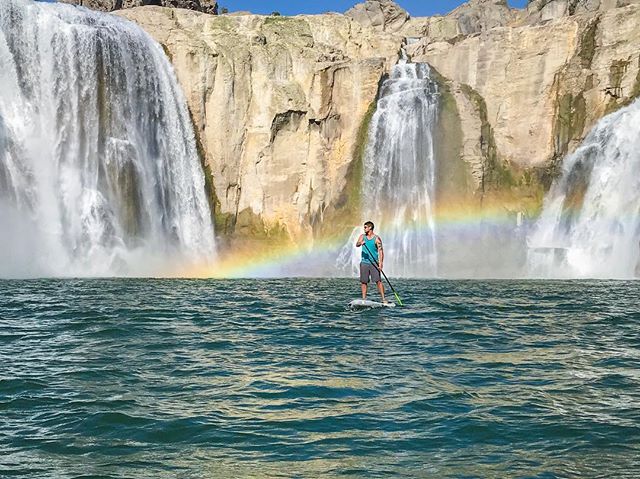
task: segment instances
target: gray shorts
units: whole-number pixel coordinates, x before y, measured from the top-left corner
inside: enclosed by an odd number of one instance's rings
[[[360,263],[360,283],[368,283],[370,277],[372,282],[376,283],[381,281],[380,274],[378,270],[374,265],[367,263]]]

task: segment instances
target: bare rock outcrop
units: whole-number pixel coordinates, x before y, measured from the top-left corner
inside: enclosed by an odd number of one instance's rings
[[[448,125],[439,138],[449,168],[447,194],[456,194],[456,188],[483,192],[493,186],[518,185],[538,171],[550,178],[561,157],[574,149],[597,120],[640,95],[640,5],[618,6],[623,0],[599,0],[596,11],[545,11],[541,3],[518,13],[501,0],[475,0],[444,16],[418,19],[383,11],[382,4],[390,6],[388,1],[365,2],[355,14],[286,17],[249,15],[216,17],[178,9],[151,7],[123,10],[120,14],[137,22],[163,46],[173,64],[190,108],[212,187],[218,233],[239,237],[282,234],[301,242],[324,224],[337,226],[334,211],[347,211],[352,206],[348,192],[357,191],[358,163],[380,81],[396,61],[402,41],[412,36],[405,49],[413,61],[430,63],[442,77],[444,122]],[[532,194],[539,206],[541,195],[539,189]],[[458,174],[460,161],[467,171]]]
[[[506,26],[515,21],[517,17],[517,11],[508,7],[506,0],[470,0],[444,16],[420,17],[411,18],[403,26],[400,32],[407,37],[414,38],[427,38],[431,41],[445,41],[454,42],[467,36],[483,32],[498,27]]]
[[[108,12],[142,6],[153,5],[174,8],[180,8],[193,10],[205,13],[217,15],[218,11],[217,0],[57,0],[61,2],[82,6],[92,9]]]
[[[521,16],[521,22],[527,24],[535,24],[568,16],[590,14],[601,12],[634,4],[640,4],[640,0],[530,0],[526,9]]]
[[[377,94],[379,81],[396,61],[401,37],[367,28],[347,16],[335,14],[289,17],[248,15],[238,16],[211,16],[185,10],[146,7],[118,12],[136,22],[163,46],[174,66],[188,103],[215,191],[215,214],[218,233],[239,237],[283,234],[295,240],[309,239],[315,228],[336,208],[347,207],[345,194],[359,142],[365,141],[358,133]]]
[[[495,28],[479,35],[470,36],[454,43],[425,38],[411,46],[409,51],[414,61],[428,62],[447,78],[458,84],[467,85],[482,102],[495,144],[497,157],[516,168],[543,167],[551,165],[576,146],[599,118],[627,103],[640,94],[640,54],[637,47],[640,43],[640,6],[631,6],[568,16],[539,25]],[[472,165],[476,180],[480,181],[478,174],[481,165]],[[465,135],[481,138],[477,132],[463,131]]]
[[[368,0],[363,3],[357,4],[346,12],[345,15],[352,18],[364,26],[383,31],[395,32],[401,29],[409,19],[409,14],[392,0]]]
[[[514,11],[508,7],[506,0],[472,0],[457,8],[448,14],[447,17],[454,18],[457,22],[458,30],[461,35],[469,35],[489,30],[498,27],[507,25],[514,20]]]

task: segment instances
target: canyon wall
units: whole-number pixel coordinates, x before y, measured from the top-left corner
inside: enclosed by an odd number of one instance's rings
[[[425,36],[410,46],[409,51],[414,61],[430,63],[460,91],[458,105],[464,117],[469,110],[464,104],[471,97],[480,107],[477,111],[484,119],[476,124],[485,122],[492,137],[479,136],[477,127],[462,127],[469,151],[480,150],[480,141],[473,142],[474,135],[486,144],[495,143],[494,159],[511,170],[549,169],[550,175],[557,160],[576,147],[599,118],[627,104],[640,93],[640,5],[629,5],[624,7],[582,13],[524,25],[522,17],[512,25],[499,27],[456,40],[433,39]],[[482,183],[483,155],[467,155],[478,186]]]
[[[211,179],[210,190],[215,211],[216,230],[222,239],[285,237],[301,243],[310,238],[323,222],[345,220],[344,215],[331,215],[338,208],[353,210],[348,204],[358,193],[347,194],[359,185],[358,164],[366,129],[366,119],[374,104],[380,80],[397,60],[402,38],[397,35],[374,31],[340,14],[289,17],[244,15],[211,16],[185,10],[145,7],[118,12],[139,24],[162,44],[172,62],[185,93],[199,138],[206,167]]]
[[[436,69],[442,88],[441,118],[438,137],[440,192],[449,197],[471,196],[475,202],[492,195],[508,211],[522,210],[535,215],[564,155],[574,149],[600,117],[625,105],[640,93],[640,6],[636,1],[532,1],[526,10],[510,9],[504,0],[473,0],[445,16],[412,18],[390,0],[369,0],[346,13],[290,17],[243,15],[210,16],[184,10],[144,7],[119,12],[141,26],[165,47],[187,97],[208,173],[218,235],[225,239],[285,237],[299,243],[328,229],[343,230],[357,220],[362,149],[379,85],[404,48],[413,62],[427,62]]]

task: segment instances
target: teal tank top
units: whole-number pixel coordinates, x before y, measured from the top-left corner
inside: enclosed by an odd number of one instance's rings
[[[362,263],[373,264],[379,264],[379,257],[377,247],[375,243],[378,235],[374,235],[371,239],[368,239],[365,234],[364,239],[364,243],[361,247],[362,252],[361,261]],[[373,262],[371,259],[373,255]]]

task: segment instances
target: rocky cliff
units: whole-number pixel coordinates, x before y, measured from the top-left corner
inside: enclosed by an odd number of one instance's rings
[[[348,214],[357,202],[363,143],[379,84],[404,45],[413,61],[430,63],[440,75],[443,97],[439,142],[441,172],[457,170],[461,161],[467,173],[448,174],[447,194],[468,193],[481,200],[492,191],[509,196],[507,209],[537,209],[562,156],[574,149],[597,119],[629,102],[640,93],[640,6],[633,0],[533,0],[525,11],[510,9],[504,0],[473,0],[445,16],[414,18],[388,0],[369,0],[343,15],[333,14],[294,17],[216,16],[152,7],[126,10],[119,13],[137,22],[165,47],[185,91],[207,168],[218,233],[224,238],[285,236],[301,243],[327,226],[333,229],[352,221]]]
[[[426,35],[411,45],[408,50],[414,61],[431,63],[448,81],[462,122],[462,155],[471,167],[477,189],[506,188],[537,179],[543,189],[553,176],[559,159],[577,146],[596,121],[604,115],[628,103],[640,93],[640,5],[606,8],[601,5],[594,11],[558,9],[553,19],[537,15],[544,9],[520,12],[504,25],[464,37],[436,38]]]
[[[100,11],[111,12],[117,10],[150,5],[187,9],[193,10],[210,14],[218,14],[218,9],[217,0],[58,0],[59,2],[72,4]]]
[[[401,29],[410,18],[408,13],[391,0],[368,0],[363,3],[357,4],[346,12],[345,15],[355,20],[362,25],[382,31],[397,31]]]
[[[335,209],[347,208],[357,195],[359,157],[366,130],[366,119],[374,104],[380,80],[396,61],[402,37],[363,27],[348,17],[336,14],[290,17],[243,15],[239,16],[211,16],[185,10],[144,7],[119,13],[137,22],[162,45],[173,63],[186,95],[199,138],[208,174],[218,234],[223,238],[287,237],[299,243],[309,241],[322,224],[336,221]]]

